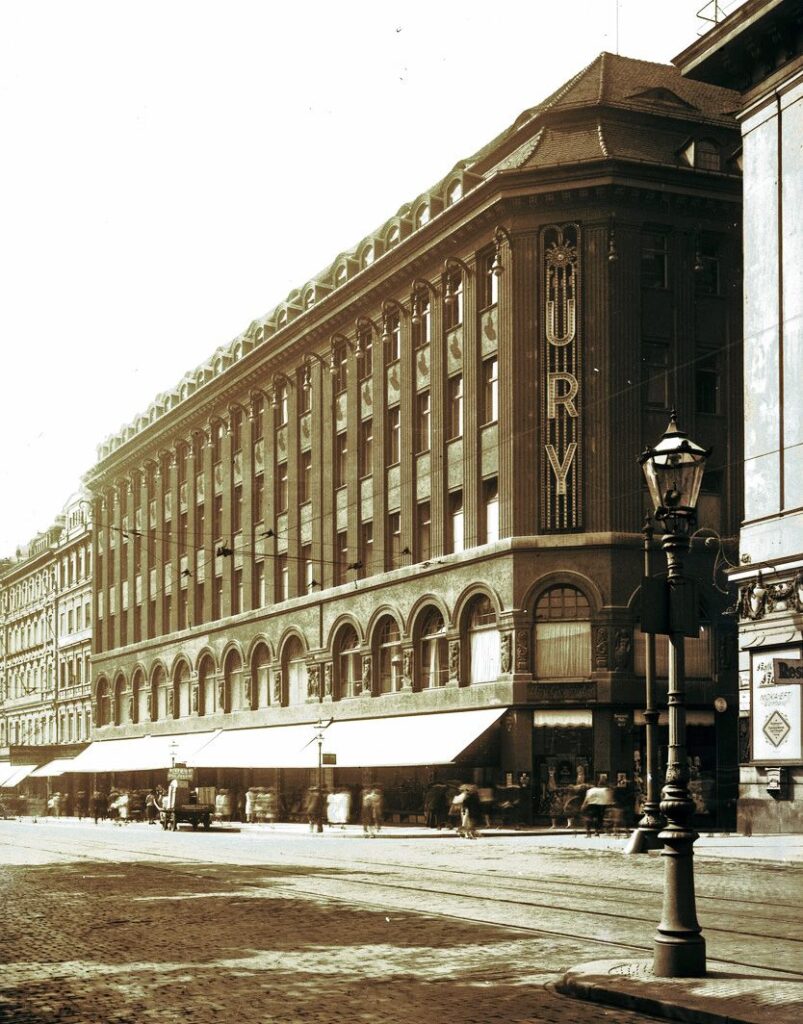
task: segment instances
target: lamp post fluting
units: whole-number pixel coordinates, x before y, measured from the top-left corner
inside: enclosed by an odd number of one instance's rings
[[[323,726],[322,720],[319,720],[318,725],[317,739],[318,751],[318,793],[316,827],[317,834],[323,832],[324,797],[323,782],[323,767],[322,748],[324,739]]]
[[[646,782],[645,798],[642,807],[642,815],[625,849],[627,854],[645,852],[660,848],[661,844],[658,835],[663,825],[663,819],[660,813],[658,787],[658,743],[657,732],[659,712],[656,706],[655,681],[655,633],[647,631],[644,635],[645,673],[645,706],[644,713],[646,746],[643,770]],[[642,528],[643,544],[643,571],[645,580],[651,579],[651,550],[654,533],[651,517],[647,514]],[[642,602],[647,599],[643,592]]]
[[[662,915],[654,941],[653,974],[662,977],[697,977],[706,974],[705,942],[697,919],[693,867],[693,845],[698,836],[690,824],[694,806],[688,791],[689,771],[686,750],[685,675],[684,645],[686,635],[698,635],[696,591],[692,581],[684,575],[684,558],[690,547],[690,536],[706,460],[711,452],[690,441],[686,433],[679,430],[674,409],[668,428],[655,448],[646,450],[640,458],[655,509],[655,519],[663,524],[665,532],[662,543],[667,559],[666,617],[661,631],[669,636],[668,694],[667,699],[669,738],[666,776],[659,807],[667,822],[658,837],[663,844],[662,856],[666,859]]]

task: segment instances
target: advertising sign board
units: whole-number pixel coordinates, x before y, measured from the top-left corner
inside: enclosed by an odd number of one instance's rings
[[[751,705],[752,761],[759,764],[778,765],[800,762],[803,758],[803,704],[801,700],[803,676],[797,675],[797,668],[801,663],[797,651],[765,649],[752,654]]]

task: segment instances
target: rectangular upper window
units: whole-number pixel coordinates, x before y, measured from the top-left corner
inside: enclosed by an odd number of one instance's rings
[[[429,450],[431,445],[431,419],[430,396],[429,389],[416,394],[416,453],[422,453]]]
[[[498,417],[498,361],[495,355],[484,360],[482,364],[483,382],[483,400],[482,423],[485,424],[497,421]]]
[[[347,482],[348,448],[347,434],[344,430],[344,432],[336,434],[335,438],[334,455],[334,486],[337,488],[344,486]]]
[[[398,406],[387,409],[387,465],[392,465],[397,464],[400,460],[401,424],[400,410]]]
[[[643,232],[641,236],[641,286],[648,288],[665,289],[669,287],[669,258],[668,235],[663,232]]]
[[[463,380],[462,373],[449,378],[447,386],[448,390],[448,440],[461,437],[463,432]]]

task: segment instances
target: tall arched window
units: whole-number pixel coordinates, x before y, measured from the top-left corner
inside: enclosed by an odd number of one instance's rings
[[[111,695],[108,681],[102,678],[98,684],[96,693],[97,709],[97,721],[99,726],[103,726],[111,724]]]
[[[488,596],[482,595],[473,599],[470,606],[468,618],[468,632],[470,663],[470,680],[471,684],[494,681],[498,678],[500,671],[500,644],[495,611]]]
[[[378,669],[380,694],[394,692],[400,688],[402,661],[399,629],[394,619],[387,615],[379,623],[377,629],[377,645],[376,664]]]
[[[253,651],[251,659],[251,691],[252,707],[267,707],[269,703],[269,670],[270,656],[266,644],[260,643]]]
[[[133,685],[135,720],[138,722],[147,722],[150,716],[149,711],[148,691],[142,670],[137,670],[134,676],[132,685]]]
[[[177,716],[182,718],[189,717],[191,710],[191,697],[190,670],[188,665],[185,661],[181,661],[176,669],[174,686],[177,710]]]
[[[448,648],[443,617],[437,608],[432,608],[426,613],[422,623],[420,639],[420,689],[433,688],[446,685],[448,681]]]
[[[204,715],[214,714],[217,709],[216,683],[214,662],[209,655],[205,655],[199,665],[199,689],[201,696],[201,704],[200,713]]]
[[[335,647],[336,657],[338,696],[342,699],[359,695],[361,687],[361,659],[359,653],[359,640],[356,632],[352,626],[346,626],[339,633]]]
[[[244,705],[243,698],[242,661],[240,655],[237,651],[230,651],[226,659],[224,670],[224,675],[226,699],[226,706],[224,710],[231,711],[237,711],[242,709]]]
[[[152,690],[154,698],[154,702],[153,700],[157,720],[163,720],[173,716],[168,714],[169,704],[168,692],[170,688],[165,672],[162,666],[158,666],[155,671],[152,678]]]
[[[536,607],[535,640],[536,675],[543,678],[561,678],[587,676],[591,671],[591,642],[590,609],[585,595],[575,587],[559,585],[551,587],[542,594]]]
[[[129,694],[124,676],[120,674],[115,681],[115,708],[114,715],[115,723],[121,725],[130,722],[131,718],[129,704]]]
[[[302,644],[298,638],[292,637],[285,646],[283,654],[283,664],[286,677],[286,691],[288,695],[288,705],[294,705],[305,704],[307,697],[307,669]]]

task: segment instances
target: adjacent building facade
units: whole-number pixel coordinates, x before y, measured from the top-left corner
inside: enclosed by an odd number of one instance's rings
[[[803,378],[803,24],[803,5],[796,0],[750,0],[674,60],[687,77],[739,90],[744,174],[744,216],[745,512],[740,537],[741,567],[730,576],[739,587],[740,761],[739,827],[759,831],[800,831],[803,827],[803,741],[801,731],[801,682],[803,678],[803,403],[799,384]]]
[[[48,785],[43,778],[34,783],[33,770],[52,759],[74,755],[89,742],[91,729],[91,523],[87,495],[76,494],[68,500],[54,525],[0,564],[0,786],[20,787],[30,799],[29,809],[37,809]]]
[[[604,54],[445,177],[191,373],[126,429],[105,442],[86,481],[94,501],[93,706],[95,740],[212,735],[201,760],[199,783],[238,790],[255,783],[278,784],[292,807],[311,778],[282,738],[310,733],[323,718],[340,727],[334,781],[357,785],[369,774],[385,786],[388,810],[420,810],[425,784],[438,776],[518,787],[525,819],[561,808],[571,786],[598,774],[637,783],[642,765],[643,641],[638,630],[643,518],[649,505],[636,456],[664,432],[672,405],[694,440],[714,448],[700,509],[700,523],[723,538],[736,537],[741,511],[740,183],[732,92],[686,80],[673,68]],[[735,801],[737,683],[734,634],[711,547],[695,540],[688,564],[701,579],[702,634],[688,646],[689,737],[700,813],[724,822]],[[666,650],[658,643],[658,669],[665,688]]]

